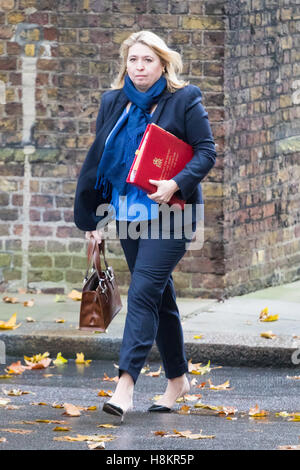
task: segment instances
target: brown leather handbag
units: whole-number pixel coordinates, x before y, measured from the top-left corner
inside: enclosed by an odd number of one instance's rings
[[[103,240],[100,244],[93,238],[89,240],[88,249],[88,265],[84,281],[80,311],[79,330],[95,330],[105,332],[112,320],[122,308],[122,304],[120,295],[113,268],[108,266],[105,256],[105,243]],[[100,256],[100,252],[102,252],[106,269],[102,271]],[[93,265],[91,275],[89,276],[91,261],[93,259]]]

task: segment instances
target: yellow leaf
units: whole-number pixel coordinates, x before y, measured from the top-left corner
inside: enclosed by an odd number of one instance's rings
[[[104,371],[104,377],[101,379],[104,381],[118,382],[119,381],[119,377],[117,376],[116,376],[112,378],[108,377],[106,373]]]
[[[53,428],[53,431],[70,431],[71,429],[71,427],[67,427],[55,426],[57,427]]]
[[[154,435],[163,436],[167,434],[167,432],[165,431],[152,431]]]
[[[56,294],[54,301],[57,302],[64,302],[66,301],[65,296],[58,294]]]
[[[112,391],[110,390],[106,391],[102,390],[100,390],[97,395],[100,396],[105,397],[109,396],[107,397],[111,397],[112,395]]]
[[[52,362],[56,365],[60,365],[64,364],[68,362],[68,360],[62,357],[61,353],[60,351],[57,355],[57,358]]]
[[[152,400],[157,401],[163,396],[161,395],[155,395],[152,399]]]
[[[80,411],[79,410],[75,405],[67,403],[64,403],[64,407],[66,411],[62,414],[65,414],[69,416],[76,417],[81,415]]]
[[[48,404],[44,402],[33,402],[29,404],[32,404],[30,405],[39,406],[48,406]]]
[[[2,300],[6,303],[12,303],[14,304],[19,302],[18,298],[14,297],[5,296]]]
[[[54,320],[56,321],[54,322],[59,323],[63,323],[66,321],[62,318],[59,318]]]
[[[300,413],[288,413],[284,411],[285,412],[276,413],[276,417],[277,416],[285,418],[289,417],[291,418],[287,421],[300,421]]]
[[[25,430],[19,429],[15,429],[9,428],[11,429],[0,429],[0,431],[8,432],[18,434],[28,434],[34,431],[30,430]]]
[[[257,405],[253,408],[250,408],[249,413],[250,416],[254,418],[258,418],[265,417],[268,415],[268,412],[263,410],[260,410],[258,404],[255,404]]]
[[[203,338],[203,335],[196,335],[192,338],[197,339],[199,339]]]
[[[89,360],[85,360],[84,358],[84,354],[82,353],[76,353],[76,358],[75,363],[77,364],[79,364],[90,365],[88,364],[93,361]]]
[[[192,407],[185,405],[184,405],[179,409],[178,414],[183,414],[185,415],[190,414],[190,408]]]
[[[189,430],[185,431],[178,431],[175,429],[173,430],[174,434],[173,435],[171,434],[164,435],[164,437],[184,437],[188,439],[206,439],[210,438],[210,439],[215,437],[215,435],[203,435],[201,429],[199,434],[191,434],[193,433]]]
[[[89,441],[87,441],[88,448],[91,450],[104,449],[105,449],[105,442],[103,441],[94,443]]]
[[[269,339],[273,339],[276,338],[276,335],[271,332],[273,331],[266,331],[268,332],[264,332],[260,334],[261,337]]]
[[[233,407],[229,407],[223,406],[225,407],[220,407],[223,408],[219,411],[219,415],[221,415],[225,414],[226,416],[228,415],[235,414],[237,411],[237,409]]]
[[[78,291],[75,289],[73,289],[68,295],[69,298],[75,301],[81,301],[82,297],[82,293]]]
[[[221,384],[217,386],[212,384],[211,380],[209,379],[208,378],[209,388],[212,390],[223,390],[230,389],[230,385],[229,380],[228,380],[222,384]]]
[[[279,317],[279,315],[277,314],[275,315],[270,315],[266,317],[261,319],[260,321],[263,322],[268,322],[277,321]]]
[[[31,357],[24,356],[24,360],[33,363],[38,363],[45,358],[46,358],[50,355],[48,354],[50,353],[46,352],[42,354],[38,354]]]
[[[97,427],[102,428],[117,428],[119,427],[111,424],[99,424],[101,425],[97,425]]]
[[[18,314],[14,313],[9,320],[5,322],[6,321],[0,321],[0,329],[14,329],[18,328],[21,324],[16,325],[16,321],[17,315]]]
[[[268,312],[268,307],[265,307],[260,313],[259,320],[263,322],[266,322],[277,321],[279,317],[279,315],[269,315]]]
[[[65,421],[61,420],[57,420],[45,419],[36,419],[35,422],[40,423],[44,423],[61,424],[65,424]]]
[[[200,367],[201,363],[197,364],[194,364],[190,363],[189,371],[191,374],[202,375],[203,375],[210,372],[211,371],[210,362],[210,361],[207,362],[209,363],[205,366]]]
[[[285,417],[283,418],[291,416],[291,414],[284,411],[282,412],[276,413],[275,416],[281,417]]]
[[[3,390],[3,394],[4,393],[9,396],[20,396],[20,395],[32,393],[33,392],[24,391],[17,389],[13,389],[11,390]]]
[[[261,309],[260,315],[259,319],[260,317],[260,319],[266,317],[268,314],[268,307],[265,307],[262,311]]]
[[[83,435],[77,434],[77,436],[76,437],[70,436],[59,437],[55,437],[54,440],[59,441],[76,441],[78,442],[89,441],[93,442],[110,441],[114,440],[117,437],[110,435]]]
[[[6,406],[10,401],[10,399],[0,398],[0,407],[2,406]]]
[[[295,413],[292,418],[288,419],[288,421],[300,422],[300,413]]]
[[[154,377],[159,377],[162,369],[161,365],[158,370],[159,371],[154,372],[150,372],[144,375]]]
[[[199,400],[199,395],[185,394],[184,397],[180,397],[180,398],[176,400],[176,402],[187,401],[195,401]]]
[[[45,368],[49,366],[52,360],[48,358],[49,354],[50,353],[46,352],[42,354],[33,355],[35,356],[31,357],[24,356],[24,359],[28,367],[26,368],[35,369],[40,369]]]
[[[220,411],[224,408],[221,406],[216,406],[212,405],[204,404],[200,402],[199,402],[194,405],[195,409],[196,408],[208,409],[214,411]]]
[[[0,375],[0,379],[4,379],[11,378],[11,375],[7,374],[5,375]]]

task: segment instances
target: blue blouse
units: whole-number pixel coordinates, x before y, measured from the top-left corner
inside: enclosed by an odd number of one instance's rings
[[[129,183],[126,190],[126,196],[120,196],[118,192],[114,187],[112,190],[112,197],[110,207],[114,208],[116,220],[140,221],[158,218],[158,203],[152,200],[148,197],[146,192]],[[118,122],[126,115],[127,111],[125,107],[124,111],[117,122],[115,126],[117,126]],[[115,127],[114,127],[106,140],[107,143]]]

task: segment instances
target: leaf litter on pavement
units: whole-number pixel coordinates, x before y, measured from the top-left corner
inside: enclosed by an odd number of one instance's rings
[[[269,415],[269,411],[261,410],[257,404],[251,408],[248,412],[240,412],[233,406],[223,406],[204,403],[201,402],[202,395],[198,394],[189,393],[177,400],[178,403],[187,402],[197,402],[194,404],[181,406],[177,413],[182,415],[201,414],[202,410],[210,412],[218,416],[231,420],[237,419],[236,415],[253,419],[265,418]],[[47,352],[42,354],[38,354],[31,357],[24,356],[26,366],[23,366],[19,360],[6,368],[7,376],[20,375],[26,370],[31,370],[48,367],[52,360]],[[96,448],[105,449],[105,442],[114,440],[118,436],[93,434],[89,435],[78,434],[75,436],[66,436],[56,437],[53,439],[58,441],[81,442],[86,441],[89,449]],[[172,434],[168,431],[151,431],[154,435],[169,438],[180,437],[188,439],[212,439],[216,437],[214,434],[207,435],[203,433],[190,430],[179,431],[175,429]],[[82,407],[68,403],[59,404],[55,403],[51,405],[41,401],[30,404],[35,405],[48,405],[54,408],[64,408],[64,414],[70,417],[76,417],[80,418],[82,411],[89,411],[96,410],[97,406]],[[213,384],[211,378],[197,385],[197,378],[192,378],[191,383],[192,387],[204,389],[208,391],[228,391],[232,390],[229,379],[219,385]],[[201,363],[193,364],[191,359],[188,363],[190,375],[200,375],[209,374],[211,371],[220,367],[212,367],[209,360],[204,367]],[[25,424],[51,423],[59,425],[52,429],[54,432],[65,432],[73,429],[69,426],[63,426],[63,421],[47,419],[46,418],[28,422],[24,421]],[[278,412],[275,417],[287,418],[288,421],[300,422],[300,413],[296,412],[292,413]],[[83,353],[76,353],[75,364],[89,365],[90,360],[85,360]],[[8,396],[17,396],[31,392],[22,391],[18,389],[2,391]],[[153,372],[149,372],[150,369],[148,365],[143,372],[150,377],[154,378],[160,375],[162,371],[162,367]],[[33,430],[11,429],[6,428],[0,430],[3,432],[30,434]],[[57,357],[52,363],[67,363],[68,361],[64,359],[61,353],[57,353]],[[9,404],[10,399],[0,398],[0,407],[14,406]],[[116,382],[120,379],[117,377],[109,377],[105,372],[102,380],[107,381]],[[111,390],[100,390],[98,396],[103,397],[113,395]],[[109,428],[118,428],[111,424],[100,424],[96,427]],[[292,377],[287,376],[287,378],[298,379],[298,376]]]

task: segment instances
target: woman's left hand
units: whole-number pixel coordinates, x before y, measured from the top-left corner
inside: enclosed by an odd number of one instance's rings
[[[149,182],[154,185],[157,186],[157,191],[151,194],[147,194],[148,197],[156,202],[160,204],[164,203],[168,203],[171,198],[173,195],[179,188],[177,184],[174,180],[155,180],[149,179]]]

